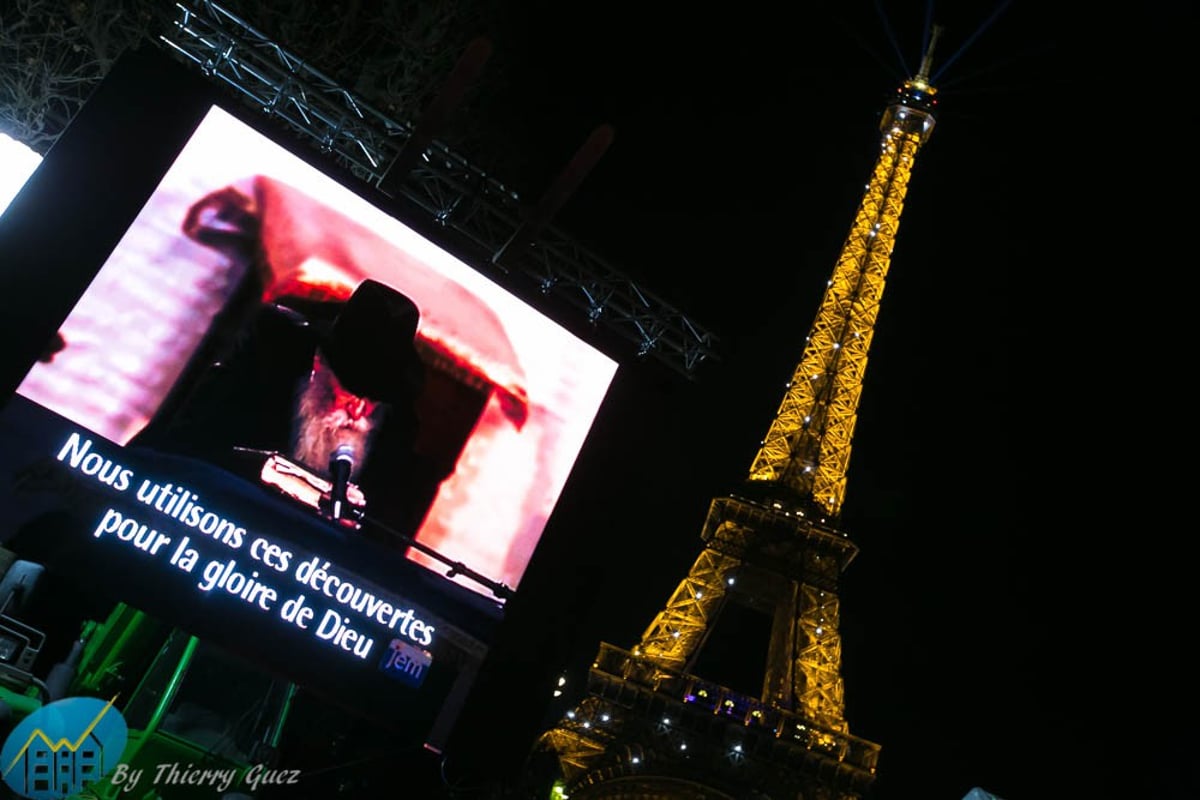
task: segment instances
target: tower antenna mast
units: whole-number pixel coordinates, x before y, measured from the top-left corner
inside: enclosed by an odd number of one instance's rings
[[[921,61],[920,67],[917,74],[913,80],[914,84],[918,82],[928,87],[929,86],[933,52],[940,34],[942,33],[943,27],[939,25],[933,25],[930,40]]]

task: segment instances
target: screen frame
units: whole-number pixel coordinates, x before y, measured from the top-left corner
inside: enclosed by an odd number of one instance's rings
[[[440,226],[412,201],[388,195],[357,177],[327,154],[295,145],[295,135],[282,122],[236,102],[220,86],[156,49],[143,46],[124,52],[0,217],[0,253],[4,253],[5,267],[0,273],[0,291],[6,297],[22,299],[0,318],[0,334],[7,345],[0,349],[0,413],[5,409],[47,345],[96,277],[209,112],[216,107],[470,267],[491,263],[491,254],[450,228]],[[500,288],[616,363],[610,352],[560,313],[532,303],[529,295],[505,285]],[[490,617],[491,604],[478,596],[468,598],[468,616]],[[548,521],[528,562],[524,586],[546,540],[554,526]],[[46,280],[46,253],[52,253],[54,280]],[[571,482],[561,489],[553,511],[555,517]],[[604,400],[589,428],[594,431],[608,402]],[[609,383],[610,392],[620,374],[619,365]],[[488,648],[497,631],[493,629],[484,639]],[[587,453],[585,441],[575,459]],[[506,605],[499,617],[508,617]]]

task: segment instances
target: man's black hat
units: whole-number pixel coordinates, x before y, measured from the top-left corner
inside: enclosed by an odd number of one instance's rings
[[[419,309],[409,297],[380,282],[366,279],[339,309],[336,316],[325,330],[320,330],[319,350],[345,390],[360,396],[387,403],[408,402],[419,392],[425,373],[415,346],[415,338],[420,317]]]

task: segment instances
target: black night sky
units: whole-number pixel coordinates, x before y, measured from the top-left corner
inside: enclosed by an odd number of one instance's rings
[[[1200,792],[1192,770],[1196,740],[1181,691],[1186,663],[1164,653],[1162,609],[1180,602],[1169,573],[1186,569],[1136,512],[1130,479],[1104,476],[1139,469],[1129,443],[1147,435],[1142,425],[1106,418],[1131,411],[1134,378],[1087,393],[1074,391],[1075,375],[1090,375],[1119,333],[1086,331],[1072,323],[1102,268],[1082,251],[1097,238],[1076,225],[1097,196],[1074,181],[1093,157],[1074,150],[1080,126],[1122,126],[1124,118],[1073,114],[1085,72],[1071,44],[1085,35],[1035,2],[974,1],[933,6],[932,21],[945,27],[932,61],[942,100],[936,130],[916,161],[867,371],[840,526],[862,549],[843,577],[841,630],[849,732],[883,746],[873,800],[958,800],[976,785],[1007,800],[1061,797],[1183,798]],[[536,733],[566,706],[549,704],[556,677],[564,671],[577,689],[601,641],[630,648],[667,599],[701,550],[700,530],[710,499],[742,481],[794,367],[873,164],[884,100],[918,64],[929,4],[856,1],[806,6],[534,2],[515,5],[491,39],[510,72],[493,131],[522,153],[524,196],[535,199],[597,124],[613,124],[615,142],[553,222],[716,334],[722,356],[687,379],[627,348],[609,351],[623,364],[475,691],[445,766],[448,779],[483,783],[498,765],[520,761]],[[1098,524],[1078,503],[1129,519],[1128,527]],[[1154,21],[1179,30],[1184,13],[1171,10]]]
[[[1098,499],[1110,491],[1095,477],[1112,453],[1079,456],[1080,426],[1100,416],[1103,402],[1085,392],[1113,326],[1094,331],[1076,319],[1091,318],[1127,224],[1096,232],[1104,200],[1126,204],[1124,190],[1079,181],[1097,155],[1079,147],[1091,124],[1075,110],[1108,85],[1078,54],[1078,41],[1107,41],[1094,18],[1066,19],[1035,2],[936,3],[932,19],[945,27],[932,61],[943,90],[938,126],[914,169],[868,369],[841,524],[862,550],[843,578],[843,671],[850,732],[882,744],[876,799],[959,798],[976,785],[1005,798],[1197,796],[1181,694],[1172,687],[1180,662],[1159,656],[1177,599],[1161,558],[1091,518]],[[498,695],[555,647],[577,683],[601,640],[629,648],[659,611],[696,556],[708,501],[743,479],[792,371],[875,157],[882,98],[918,66],[927,3],[821,3],[796,16],[762,5],[704,13],[680,7],[539,7],[520,20],[529,91],[513,113],[535,122],[513,136],[563,163],[595,124],[615,125],[614,145],[556,221],[721,336],[724,358],[701,369],[694,385],[676,382],[655,365],[626,362],[511,619],[532,629],[499,669]],[[1131,51],[1157,47],[1145,27],[1168,29],[1175,13],[1151,6],[1125,30]],[[547,613],[562,620],[551,634],[542,628]],[[1091,255],[1096,235],[1112,250]]]

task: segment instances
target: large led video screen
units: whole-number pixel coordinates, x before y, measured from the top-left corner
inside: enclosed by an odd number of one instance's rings
[[[217,107],[212,109],[61,328],[57,349],[31,370],[17,392],[116,445],[128,445],[161,423],[170,398],[191,365],[202,383],[223,365],[192,363],[219,325],[225,338],[248,336],[243,324],[281,327],[274,337],[295,337],[327,322],[364,281],[378,281],[415,305],[411,319],[345,323],[343,361],[365,388],[361,396],[370,406],[385,405],[369,395],[413,394],[416,418],[410,458],[389,457],[397,472],[370,475],[375,446],[386,446],[387,425],[412,425],[393,409],[322,408],[342,420],[305,451],[310,470],[325,473],[342,428],[362,466],[365,515],[506,587],[517,588],[613,375],[615,363],[465,264]],[[177,438],[192,449],[236,459],[242,447],[293,456],[306,440],[294,423],[301,404],[321,399],[280,397],[272,420],[257,416],[256,386],[244,382],[212,395],[222,406],[196,409],[197,400],[170,411],[204,417]],[[281,382],[310,368],[305,347],[324,357],[323,348],[287,343],[288,352],[255,354],[280,374],[256,376]],[[246,285],[254,292],[253,302],[281,307],[270,320],[245,323],[256,311],[228,314]],[[411,548],[407,556],[444,573],[447,565]],[[316,378],[337,381],[336,372],[317,365]],[[302,363],[289,372],[277,362],[285,357]],[[453,579],[481,592],[487,588],[460,576]],[[321,389],[351,396],[342,386]],[[170,431],[150,440],[171,442]]]
[[[615,373],[615,362],[424,236],[215,104],[205,115],[0,413],[1,466],[11,478],[0,493],[4,546],[22,559],[51,562],[114,597],[338,692],[361,689],[369,706],[381,685],[419,686],[440,659],[451,681],[466,652],[475,661],[519,586]]]

